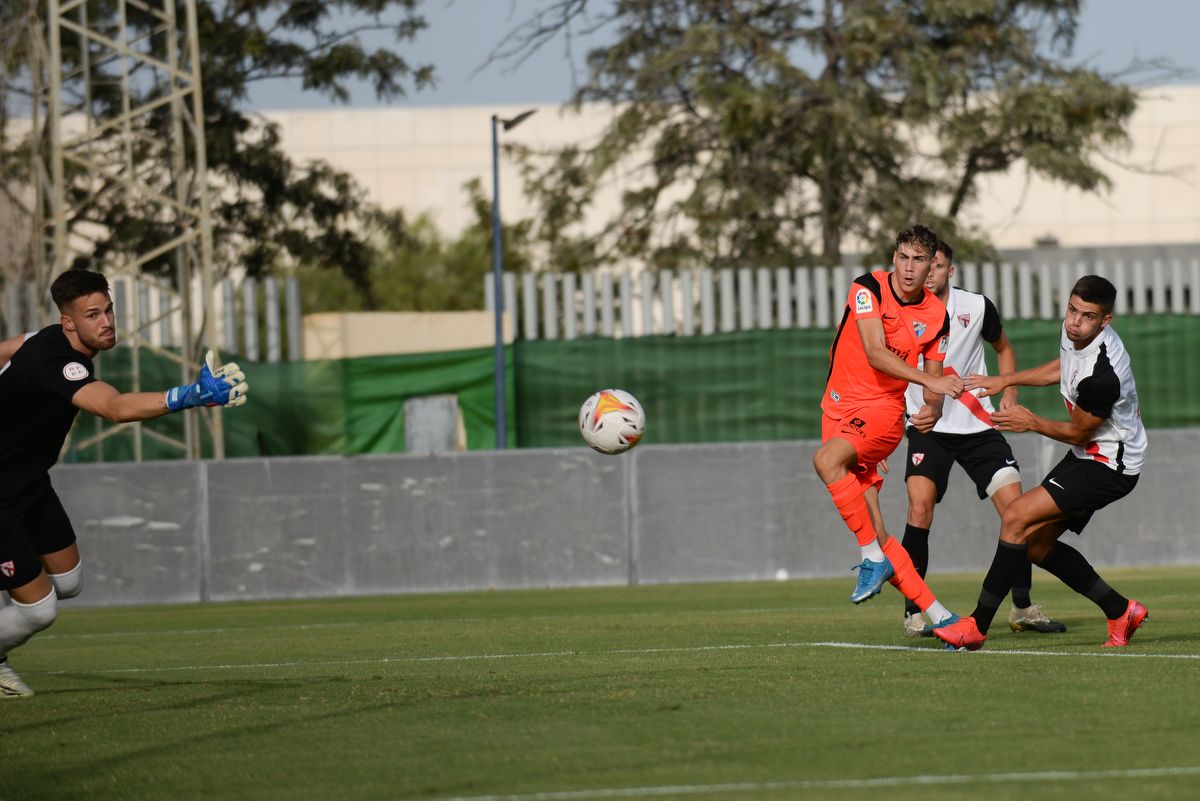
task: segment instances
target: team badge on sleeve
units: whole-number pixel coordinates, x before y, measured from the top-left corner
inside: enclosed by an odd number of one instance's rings
[[[78,381],[87,378],[89,374],[87,368],[83,365],[77,362],[70,362],[63,367],[63,375],[67,380],[74,381]]]
[[[914,466],[919,466],[923,461],[925,457],[925,453],[921,452],[922,453],[913,453],[911,456],[911,461]]]
[[[873,303],[871,294],[868,289],[862,288],[857,291],[855,297],[855,311],[859,314],[873,311]]]

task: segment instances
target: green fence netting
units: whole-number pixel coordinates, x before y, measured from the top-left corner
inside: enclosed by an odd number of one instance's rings
[[[811,438],[819,436],[819,397],[826,379],[831,332],[817,328],[739,332],[699,337],[592,338],[563,341],[521,341],[508,349],[509,446],[543,447],[580,445],[575,421],[579,406],[596,389],[615,386],[631,391],[640,399],[648,414],[647,442],[678,443]],[[228,456],[389,453],[405,449],[404,404],[409,398],[440,394],[456,394],[463,416],[469,450],[494,446],[492,349],[486,348],[441,353],[293,363],[243,364],[252,387],[250,403],[224,414]],[[1173,314],[1120,317],[1116,327],[1132,356],[1146,424],[1152,427],[1200,426],[1200,318]],[[1058,357],[1059,321],[1016,320],[1005,326],[1023,368]],[[166,359],[142,354],[142,386],[165,387],[179,383],[178,368]],[[1066,414],[1055,387],[1021,389],[1021,402],[1040,414],[1061,419]],[[121,388],[129,386],[131,352],[117,349],[98,358],[102,378]],[[103,443],[103,460],[132,459],[132,437],[124,433]],[[72,440],[77,443],[108,425],[82,413]],[[178,437],[182,431],[181,416],[173,415],[146,424],[153,430]],[[169,446],[144,438],[144,458],[175,458],[180,454]],[[69,452],[70,461],[93,461],[102,456],[97,446]]]

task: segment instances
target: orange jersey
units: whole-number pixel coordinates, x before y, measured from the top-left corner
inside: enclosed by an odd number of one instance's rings
[[[915,369],[920,355],[931,361],[944,361],[948,341],[949,319],[944,304],[926,289],[916,301],[905,303],[898,298],[893,290],[890,272],[876,271],[856,278],[850,288],[846,307],[830,352],[830,370],[821,406],[826,415],[838,420],[857,407],[868,405],[894,405],[903,411],[908,382],[879,372],[870,366],[857,325],[859,319],[882,319],[888,349]]]

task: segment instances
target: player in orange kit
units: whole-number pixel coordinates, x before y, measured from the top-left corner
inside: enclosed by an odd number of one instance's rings
[[[886,533],[877,495],[883,480],[877,466],[891,454],[904,436],[905,392],[910,382],[924,387],[924,405],[909,422],[920,431],[930,431],[941,416],[943,396],[957,397],[964,389],[960,377],[942,375],[942,363],[947,349],[949,321],[944,304],[923,287],[939,242],[936,233],[922,225],[913,225],[898,234],[893,255],[893,271],[875,271],[854,279],[830,354],[831,366],[822,402],[822,444],[813,457],[814,468],[827,487],[842,517],[860,545],[862,561],[851,601],[858,604],[878,594],[888,580],[923,611],[935,628],[958,619],[934,597],[899,541]],[[924,356],[924,370],[917,370],[918,356]]]

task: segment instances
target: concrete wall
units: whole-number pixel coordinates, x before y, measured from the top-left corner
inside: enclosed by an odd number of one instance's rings
[[[844,576],[857,559],[857,550],[810,465],[814,441],[642,447],[622,457],[603,457],[584,448],[467,453],[431,456],[325,457],[57,467],[52,477],[79,535],[87,575],[82,604],[115,604],[305,597],[537,587]],[[1193,522],[1200,517],[1200,430],[1153,431],[1146,475],[1131,497],[1098,514],[1083,536],[1065,535],[1099,566],[1200,563],[1200,542]],[[932,571],[984,571],[996,546],[997,520],[990,503],[976,499],[971,482],[957,469],[934,524]],[[1028,486],[1058,460],[1065,448],[1028,434],[1012,438]],[[902,448],[892,460],[893,478],[884,485],[884,511],[891,530],[901,533],[905,514]]]
[[[1114,184],[1110,192],[1089,194],[1028,175],[1022,166],[981,179],[977,200],[967,209],[966,218],[988,232],[999,249],[1030,248],[1038,238],[1053,237],[1064,247],[1200,242],[1200,84],[1142,88],[1142,99],[1129,124],[1129,148],[1114,148],[1100,164]],[[456,233],[475,220],[462,184],[473,178],[481,179],[486,194],[491,192],[491,113],[509,118],[529,107],[515,107],[379,108],[265,112],[266,117],[279,125],[284,149],[299,162],[322,159],[352,174],[373,201],[388,209],[402,209],[410,216],[428,211],[443,232]],[[555,105],[538,106],[538,113],[513,131],[502,134],[502,141],[541,150],[573,144],[591,145],[618,112],[613,107],[589,103],[577,112]],[[630,169],[610,178],[597,195],[583,227],[594,232],[618,207],[623,192],[645,184],[646,174]],[[501,207],[506,219],[513,220],[536,213],[513,158],[501,156]]]

